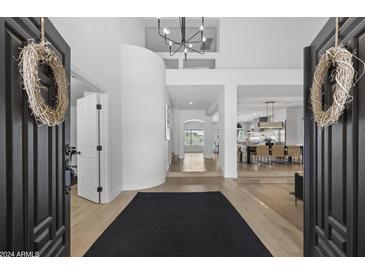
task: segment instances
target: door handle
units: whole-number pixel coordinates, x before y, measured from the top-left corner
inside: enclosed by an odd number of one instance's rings
[[[71,190],[71,186],[65,186],[65,194],[68,195],[70,194]]]

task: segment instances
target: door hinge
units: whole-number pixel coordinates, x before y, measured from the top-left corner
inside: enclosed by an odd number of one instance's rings
[[[102,151],[102,146],[100,145],[98,145],[96,149],[98,150],[96,151]]]
[[[97,187],[97,192],[102,192],[103,190],[103,188],[101,187]]]
[[[100,104],[96,104],[96,108],[97,110],[101,110],[102,109],[102,105]]]

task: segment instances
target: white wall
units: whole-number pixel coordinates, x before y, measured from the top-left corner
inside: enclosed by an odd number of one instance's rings
[[[289,145],[302,145],[304,141],[304,132],[303,107],[288,107],[287,110],[286,136],[286,144]]]
[[[212,145],[213,151],[217,152],[215,150],[216,148],[216,144],[220,145],[219,144],[219,121],[216,121],[212,123]]]
[[[137,18],[78,18],[54,17],[50,19],[57,29],[71,48],[71,68],[84,76],[88,80],[104,92],[109,93],[110,97],[110,118],[111,129],[110,144],[112,149],[110,154],[111,180],[113,195],[116,196],[122,189],[122,165],[121,138],[122,134],[121,127],[121,110],[120,106],[121,98],[121,83],[120,78],[121,70],[120,47],[121,43],[144,46],[144,26],[141,19]]]
[[[222,85],[226,84],[249,85],[303,85],[303,69],[226,69],[200,69],[198,74],[196,69],[184,69],[180,70],[176,69],[166,70],[166,85]]]
[[[165,182],[166,171],[168,160],[168,141],[165,140],[165,107],[168,102],[167,92],[165,86],[165,66],[163,60],[156,54],[144,48],[130,45],[122,45],[121,50],[122,70],[121,68],[122,94],[121,102],[122,116],[122,160],[123,182],[123,190],[133,190],[146,188],[155,186]]]
[[[179,135],[180,117],[180,111],[178,107],[174,106],[172,112],[172,153],[176,156],[180,155],[179,154],[179,140],[180,136]]]
[[[196,129],[203,130],[204,128],[204,122],[193,121],[189,121],[184,123],[184,129]]]
[[[203,149],[204,154],[204,158],[206,158],[211,159],[213,156],[213,121],[212,116],[207,116],[205,117],[204,128],[204,151]]]
[[[285,108],[281,108],[276,110],[274,107],[274,121],[285,121],[287,118],[287,109]],[[271,117],[271,110],[269,107],[269,114]]]
[[[233,83],[226,83],[225,86],[224,93],[220,96],[219,105],[219,130],[220,134],[219,147],[219,164],[224,173],[224,177],[229,178],[237,178],[237,84]]]
[[[221,18],[219,21],[219,52],[216,58],[216,67],[234,69],[238,68],[263,69],[302,69],[303,55],[303,48],[311,43],[329,18],[267,18]]]
[[[212,136],[213,138],[213,143],[216,142],[220,141],[219,140],[219,121],[217,122],[213,122],[212,130],[213,132]]]

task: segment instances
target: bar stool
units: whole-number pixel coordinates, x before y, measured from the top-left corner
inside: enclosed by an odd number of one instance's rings
[[[275,162],[284,163],[285,163],[285,146],[283,145],[273,145],[271,149],[272,154],[272,158],[273,156]]]
[[[300,146],[287,146],[287,156],[292,158],[292,162],[298,163],[302,163],[301,150]]]
[[[256,148],[256,154],[255,159],[256,163],[261,162],[269,163],[270,159],[270,155],[269,148],[267,145],[258,145]]]

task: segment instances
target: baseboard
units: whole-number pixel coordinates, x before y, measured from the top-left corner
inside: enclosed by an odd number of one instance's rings
[[[123,191],[130,191],[141,190],[155,187],[160,185],[164,183],[165,183],[165,177],[161,179],[161,180],[153,182],[150,181],[142,183],[143,182],[138,182],[139,187],[137,188],[133,187],[133,188],[128,187],[123,187]]]
[[[107,201],[105,202],[108,203],[114,200],[118,195],[122,193],[123,189],[122,191],[122,185],[120,186],[116,189],[111,192],[110,199],[111,200]]]

